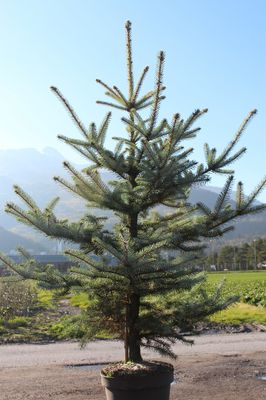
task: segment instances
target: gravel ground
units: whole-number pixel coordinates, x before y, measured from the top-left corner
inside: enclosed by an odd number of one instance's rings
[[[98,341],[89,344],[86,348],[81,351],[77,343],[70,342],[34,345],[0,345],[0,400],[46,400],[50,399],[61,400],[104,400],[105,396],[100,384],[99,369],[88,370],[73,368],[66,368],[67,365],[94,363],[101,363],[120,360],[123,356],[122,344],[115,341]],[[258,380],[256,376],[266,374],[266,334],[257,332],[243,334],[231,334],[207,335],[196,337],[194,346],[183,345],[179,343],[174,346],[179,358],[174,362],[175,372],[175,382],[172,386],[170,400],[266,400],[266,381]],[[158,358],[154,353],[144,352],[144,358]]]

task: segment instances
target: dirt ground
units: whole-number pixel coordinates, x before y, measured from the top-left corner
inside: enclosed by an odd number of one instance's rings
[[[0,400],[7,400],[86,400],[105,400],[105,395],[100,383],[99,369],[88,370],[66,366],[71,365],[120,360],[122,356],[121,343],[105,341],[90,343],[85,350],[80,350],[77,343],[59,343],[43,345],[7,345],[0,346]],[[266,400],[266,381],[258,380],[257,376],[266,374],[266,333],[250,333],[247,334],[201,336],[195,339],[195,345],[191,347],[178,344],[174,348],[179,355],[177,360],[173,362],[175,369],[175,381],[171,388],[171,400]],[[153,353],[144,352],[145,358],[155,358]]]

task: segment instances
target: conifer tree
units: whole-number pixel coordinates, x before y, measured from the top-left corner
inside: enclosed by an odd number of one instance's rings
[[[229,223],[236,218],[261,211],[266,205],[254,205],[254,200],[265,184],[265,178],[249,197],[244,197],[242,182],[238,183],[235,209],[228,202],[234,175],[230,165],[246,152],[246,148],[235,150],[240,138],[256,110],[250,111],[232,140],[219,155],[215,148],[205,145],[206,163],[200,163],[192,158],[192,147],[186,147],[186,142],[194,138],[200,130],[195,124],[208,109],[196,110],[187,118],[183,119],[177,112],[171,120],[159,117],[159,107],[164,100],[163,69],[165,56],[162,50],[159,55],[154,89],[141,95],[142,84],[149,68],[145,67],[137,82],[133,74],[131,35],[131,24],[128,20],[126,24],[126,39],[128,82],[128,93],[124,93],[116,86],[110,86],[99,79],[96,80],[105,90],[109,100],[96,103],[123,112],[122,120],[125,133],[112,139],[117,143],[114,151],[104,142],[112,118],[109,110],[99,127],[93,121],[88,128],[83,124],[63,94],[55,87],[50,88],[63,104],[80,131],[81,138],[58,137],[64,142],[82,154],[88,162],[88,166],[80,172],[68,162],[63,162],[72,179],[71,183],[60,177],[53,178],[61,185],[86,201],[89,210],[95,207],[104,210],[111,210],[116,216],[118,221],[110,231],[105,228],[105,218],[96,217],[91,210],[85,213],[83,218],[76,222],[57,219],[54,209],[59,199],[55,197],[43,211],[20,187],[15,186],[15,193],[25,202],[26,210],[13,203],[7,203],[6,211],[23,223],[41,231],[50,238],[54,238],[78,244],[79,249],[69,249],[64,252],[73,260],[73,267],[67,273],[61,273],[51,265],[43,267],[22,251],[25,261],[18,265],[2,254],[0,258],[10,269],[28,279],[35,279],[51,287],[67,290],[78,287],[86,291],[91,299],[87,317],[88,329],[86,336],[87,341],[104,329],[113,333],[125,341],[125,361],[141,362],[141,346],[148,347],[167,355],[174,356],[170,346],[177,340],[187,341],[180,332],[192,322],[227,306],[234,299],[221,300],[218,293],[209,297],[204,293],[184,303],[178,301],[177,293],[193,289],[204,278],[191,267],[195,254],[204,247],[207,240],[221,236],[233,228]],[[215,207],[211,209],[201,202],[195,205],[189,203],[190,190],[209,181],[214,173],[228,175],[224,188],[218,197]],[[107,183],[102,180],[101,174],[103,170],[111,171],[115,179]],[[166,255],[167,251],[178,250],[178,256],[171,260]],[[164,206],[165,213],[159,213],[158,206]]]

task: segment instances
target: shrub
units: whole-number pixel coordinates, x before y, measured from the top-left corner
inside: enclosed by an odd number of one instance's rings
[[[35,287],[31,282],[17,281],[16,282],[8,280],[0,282],[0,314],[3,319],[8,320],[18,316],[28,316],[33,310],[37,303],[37,292]]]

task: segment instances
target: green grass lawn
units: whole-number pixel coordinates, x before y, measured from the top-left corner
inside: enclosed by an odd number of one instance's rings
[[[242,271],[238,272],[216,272],[207,274],[207,284],[210,288],[224,279],[224,287],[223,291],[225,296],[234,295],[239,295],[241,302],[234,305],[223,311],[216,314],[210,318],[210,320],[216,322],[233,324],[252,323],[266,324],[266,271]]]
[[[212,283],[217,283],[223,279],[226,279],[226,281],[231,282],[236,282],[238,283],[245,282],[264,281],[266,282],[266,271],[243,271],[231,272],[227,271],[229,272],[216,272],[208,273],[207,275],[208,277],[208,281]]]
[[[210,321],[219,323],[232,324],[253,323],[266,325],[266,309],[263,307],[258,307],[247,304],[242,303],[238,303],[225,310],[217,313],[211,317],[210,316]]]

